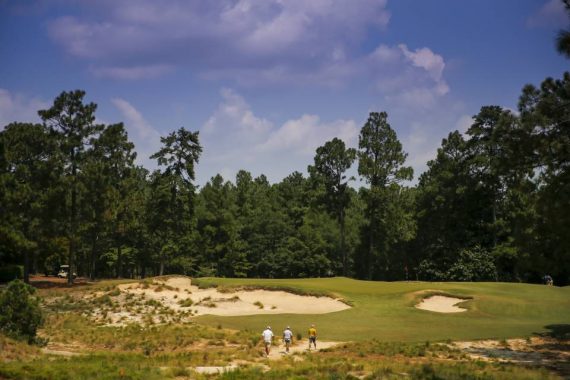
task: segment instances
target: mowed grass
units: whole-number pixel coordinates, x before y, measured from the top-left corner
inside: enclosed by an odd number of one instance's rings
[[[294,279],[238,279],[202,278],[195,281],[203,286],[257,286],[265,288],[293,288],[300,292],[334,294],[345,299],[353,305],[352,309],[326,314],[291,314],[224,317],[209,315],[196,318],[197,322],[239,330],[261,331],[268,324],[278,331],[288,325],[304,334],[310,324],[316,323],[320,339],[338,341],[362,341],[374,338],[384,341],[411,342],[523,337],[548,331],[548,326],[559,325],[570,325],[570,287],[550,287],[542,285],[507,283],[438,283],[416,282],[382,282],[362,281],[345,278]],[[472,297],[461,304],[469,310],[462,313],[445,314],[416,309],[414,306],[425,294],[441,293],[461,297]]]

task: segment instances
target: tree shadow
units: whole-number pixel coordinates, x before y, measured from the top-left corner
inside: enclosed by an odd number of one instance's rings
[[[538,344],[534,347],[538,350],[570,352],[570,324],[554,324],[545,326],[545,328],[550,331],[544,333],[536,334],[535,335],[543,337],[555,339],[553,341],[547,342],[540,344]]]
[[[71,287],[88,285],[87,279],[79,277],[74,280],[74,284],[72,285],[67,284],[67,279],[62,279],[55,277],[36,276],[32,276],[30,279],[30,285],[36,288],[41,289],[64,288],[71,288]]]
[[[550,325],[546,325],[545,328],[550,331],[547,332],[542,334],[541,335],[550,337],[561,340],[570,339],[570,324],[552,324]]]

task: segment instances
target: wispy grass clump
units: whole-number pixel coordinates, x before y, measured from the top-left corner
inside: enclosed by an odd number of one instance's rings
[[[189,307],[193,305],[193,302],[191,298],[189,298],[182,300],[178,301],[178,304],[182,307]]]

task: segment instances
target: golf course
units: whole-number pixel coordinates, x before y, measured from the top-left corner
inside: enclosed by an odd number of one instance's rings
[[[271,279],[191,278],[174,275],[136,280],[105,280],[68,287],[53,280],[35,282],[45,320],[33,345],[0,335],[0,379],[281,379],[563,379],[570,375],[568,348],[570,319],[570,288],[539,285],[505,283],[372,282],[345,278]],[[274,337],[269,355],[265,355],[260,332],[268,326],[273,326]],[[291,352],[285,353],[280,331],[289,325],[294,334]],[[317,349],[307,350],[307,329],[314,324],[318,330]],[[451,300],[453,308],[429,304],[435,300]]]

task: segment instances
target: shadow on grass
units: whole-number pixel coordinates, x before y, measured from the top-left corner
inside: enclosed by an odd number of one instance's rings
[[[79,277],[75,279],[73,285],[70,285],[67,283],[67,279],[63,279],[55,277],[39,276],[30,276],[30,285],[36,288],[41,289],[65,288],[69,288],[79,286],[83,286],[88,285],[88,280],[85,278]]]
[[[553,324],[551,325],[547,325],[544,327],[550,331],[540,335],[545,335],[553,338],[562,340],[569,339],[570,339],[570,324]]]

